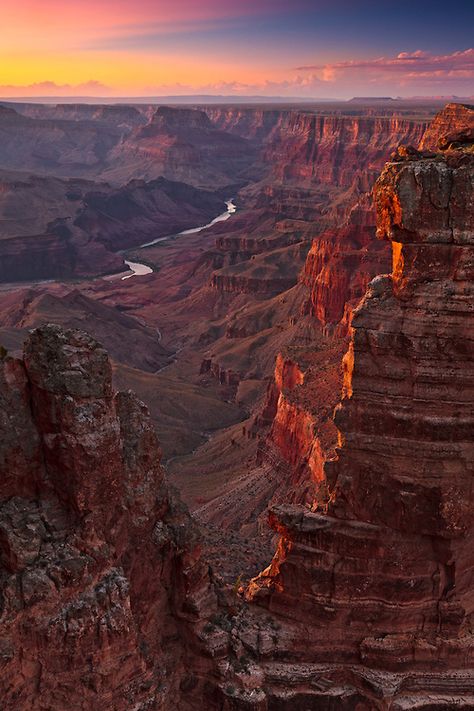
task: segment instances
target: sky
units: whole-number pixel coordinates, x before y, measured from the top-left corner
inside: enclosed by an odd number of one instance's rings
[[[354,96],[474,96],[474,0],[397,0],[226,0],[0,0],[0,97],[48,96],[148,96],[202,94],[250,95],[345,99]]]

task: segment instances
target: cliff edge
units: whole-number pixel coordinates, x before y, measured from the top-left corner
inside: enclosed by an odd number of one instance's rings
[[[259,641],[254,644],[270,679],[275,672],[275,659],[291,661],[295,676],[284,691],[273,683],[268,697],[294,699],[293,708],[330,708],[328,699],[337,697],[337,709],[474,708],[474,583],[473,572],[474,526],[472,480],[474,469],[474,307],[474,158],[471,141],[465,140],[452,149],[436,154],[401,148],[383,170],[375,189],[378,237],[392,241],[393,269],[391,275],[376,277],[354,315],[351,345],[344,361],[344,397],[334,416],[340,434],[337,458],[324,464],[330,501],[314,502],[311,508],[279,505],[270,512],[270,523],[281,538],[272,564],[246,589],[246,598],[267,610],[282,623],[271,650],[264,652]],[[291,708],[270,704],[268,708]]]

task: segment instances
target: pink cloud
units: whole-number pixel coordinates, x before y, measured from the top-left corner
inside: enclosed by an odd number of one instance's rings
[[[421,50],[413,52],[402,52],[394,57],[383,57],[365,60],[352,60],[323,65],[314,65],[299,67],[297,71],[308,72],[315,72],[325,81],[331,82],[340,80],[357,74],[358,78],[365,77],[369,80],[373,79],[382,80],[386,78],[395,77],[405,82],[433,80],[435,82],[448,79],[474,79],[474,47],[464,50],[442,55],[434,55]]]
[[[111,88],[94,79],[78,85],[58,84],[53,81],[46,81],[21,86],[5,85],[0,87],[0,96],[12,98],[30,96],[103,96],[148,96],[198,94],[217,94],[283,96],[314,98],[349,98],[354,95],[399,95],[410,96],[455,94],[466,97],[474,94],[474,48],[443,55],[436,55],[420,50],[412,52],[401,52],[395,56],[361,60],[343,61],[327,64],[305,66],[274,79],[251,82],[240,81],[238,75],[222,81],[189,85],[176,83],[131,87]]]

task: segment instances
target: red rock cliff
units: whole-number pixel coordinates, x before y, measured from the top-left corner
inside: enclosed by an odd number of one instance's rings
[[[340,709],[471,708],[474,689],[474,645],[471,622],[474,612],[472,478],[474,472],[473,413],[474,354],[473,271],[474,238],[473,203],[474,156],[467,151],[455,151],[433,158],[402,151],[398,160],[387,165],[376,185],[379,236],[392,240],[393,275],[374,279],[354,318],[352,343],[345,360],[344,400],[335,417],[341,439],[338,459],[324,465],[332,496],[323,509],[280,506],[271,511],[271,524],[281,537],[273,563],[248,587],[247,598],[269,609],[281,622],[280,632],[268,630],[268,639],[248,633],[246,639],[259,656],[268,685],[267,698],[281,702],[272,708],[326,708],[331,697]],[[276,676],[276,659],[286,658],[294,665]]]
[[[187,515],[169,497],[160,465],[160,449],[145,406],[130,393],[113,393],[111,383],[111,367],[106,353],[93,339],[78,331],[64,331],[55,325],[34,330],[25,347],[24,361],[5,358],[0,362],[0,582],[1,593],[0,628],[1,697],[3,710],[48,709],[52,711],[106,709],[121,710],[178,708],[179,688],[192,673],[189,649],[192,624],[212,597],[207,568],[200,561],[196,537]],[[180,709],[194,708],[183,692]],[[198,676],[193,680],[194,696],[199,692]]]
[[[449,104],[441,111],[437,115],[426,131],[420,143],[420,149],[436,150],[440,148],[445,149],[449,147],[451,143],[457,143],[465,141],[473,143],[474,137],[474,106],[453,103]]]
[[[375,240],[374,227],[349,224],[342,228],[326,231],[315,239],[309,252],[301,276],[301,282],[309,288],[310,295],[307,311],[315,317],[327,333],[336,331],[342,335],[347,335],[350,324],[351,312],[363,295],[370,280],[376,275],[389,269],[390,259],[389,253],[384,244]]]
[[[350,187],[356,174],[363,174],[365,185],[361,188],[369,191],[377,174],[393,149],[400,143],[418,145],[426,128],[426,123],[397,118],[388,118],[333,116],[322,116],[301,112],[287,112],[282,115],[278,126],[272,130],[264,156],[275,168],[273,172],[274,178],[286,181],[294,179],[343,187]]]

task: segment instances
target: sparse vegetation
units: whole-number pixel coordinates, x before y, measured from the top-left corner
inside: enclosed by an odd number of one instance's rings
[[[237,594],[242,583],[242,574],[243,573],[239,574],[233,586],[233,592],[235,595]]]

